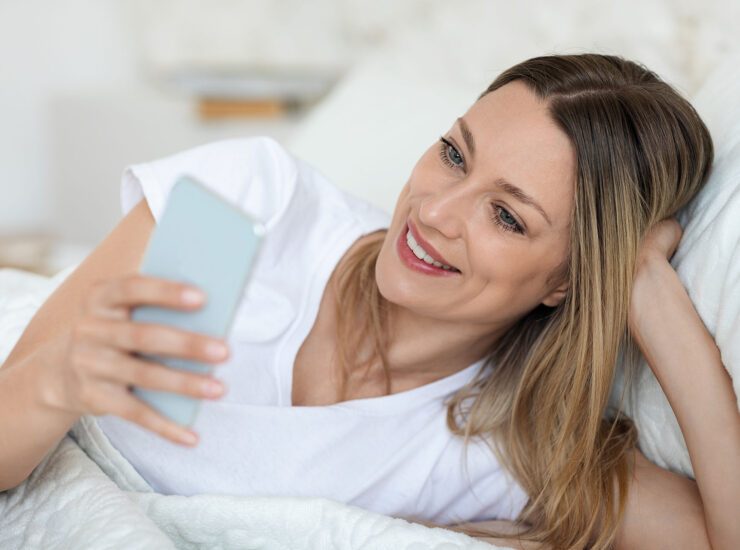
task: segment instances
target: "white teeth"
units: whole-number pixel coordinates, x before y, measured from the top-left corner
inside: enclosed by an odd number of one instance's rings
[[[441,263],[435,260],[428,254],[424,250],[415,240],[413,236],[409,230],[406,236],[407,243],[409,247],[418,258],[422,260],[428,264],[431,264],[446,270],[450,270],[451,266]]]

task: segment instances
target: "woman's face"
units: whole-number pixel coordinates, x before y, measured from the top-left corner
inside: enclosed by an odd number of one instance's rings
[[[552,307],[562,299],[567,289],[567,281],[548,281],[548,277],[566,259],[575,177],[575,152],[568,138],[549,117],[544,104],[521,82],[514,81],[485,96],[472,105],[444,136],[449,145],[440,141],[432,145],[418,161],[400,195],[376,265],[376,279],[381,293],[389,301],[426,317],[479,325],[502,326],[515,321],[541,303]],[[418,255],[453,266],[448,270],[418,259]],[[407,243],[408,227],[418,244],[415,255]]]

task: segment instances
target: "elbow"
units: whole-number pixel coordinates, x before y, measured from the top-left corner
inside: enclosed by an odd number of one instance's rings
[[[4,493],[7,491],[12,491],[18,487],[24,482],[26,478],[14,482],[12,481],[8,482],[7,480],[0,480],[0,493]]]
[[[30,476],[33,471],[32,469],[24,474],[19,476],[18,474],[8,477],[6,477],[0,474],[0,493],[3,493],[7,491],[11,491],[17,488],[25,482]]]

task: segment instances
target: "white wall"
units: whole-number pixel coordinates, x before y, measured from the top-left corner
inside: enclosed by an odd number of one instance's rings
[[[50,195],[51,165],[49,161],[51,150],[49,126],[50,118],[50,100],[55,94],[65,91],[111,89],[136,82],[136,65],[127,15],[120,2],[115,0],[66,0],[62,3],[39,0],[10,1],[4,0],[0,2],[0,152],[0,231],[31,230],[48,227],[53,206]]]
[[[443,0],[83,0],[0,0],[0,233],[48,230],[69,239],[97,242],[118,218],[117,190],[119,173],[127,163],[147,160],[199,142],[240,133],[274,132],[278,138],[290,135],[292,122],[281,126],[261,124],[204,125],[194,118],[190,104],[183,98],[165,95],[156,83],[162,71],[193,65],[233,67],[248,64],[341,67],[378,47],[387,49],[382,69],[388,89],[400,73],[405,84],[453,81],[463,90],[477,90],[514,59],[565,46],[592,44],[612,46],[628,54],[636,50],[649,66],[691,92],[720,53],[738,48],[737,22],[740,18],[740,1],[710,0],[699,4],[689,0],[628,0],[603,7],[587,0],[565,0],[535,8],[500,0],[467,0],[461,3]],[[315,128],[295,142],[331,175],[337,157],[312,141]],[[336,91],[349,103],[382,106],[382,98],[355,98],[340,86]],[[328,108],[314,122],[332,118]],[[344,122],[335,116],[338,129]]]
[[[112,91],[56,96],[51,104],[48,130],[52,154],[49,161],[54,168],[49,193],[45,198],[54,204],[49,219],[54,235],[66,241],[95,245],[110,231],[121,216],[119,193],[120,176],[126,165],[156,159],[199,144],[228,137],[263,134],[271,135],[279,140],[287,140],[293,127],[301,117],[289,117],[285,119],[203,123],[197,119],[194,107],[189,100],[174,98],[153,91],[125,89],[121,91]]]
[[[98,242],[119,217],[117,191],[120,172],[126,164],[147,160],[208,140],[242,134],[267,133],[286,138],[294,121],[210,124],[197,120],[191,100],[163,89],[162,77],[166,71],[192,65],[235,67],[246,63],[302,67],[321,66],[339,69],[351,58],[353,49],[346,38],[344,0],[319,0],[315,2],[258,0],[66,0],[58,3],[45,0],[0,0],[0,235],[30,232],[50,232],[66,240]]]

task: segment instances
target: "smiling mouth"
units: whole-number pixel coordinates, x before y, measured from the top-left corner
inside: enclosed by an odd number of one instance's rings
[[[429,254],[415,239],[410,229],[407,229],[406,238],[406,243],[416,257],[428,264],[434,265],[436,267],[446,270],[459,273],[461,271],[453,266],[442,263]]]

